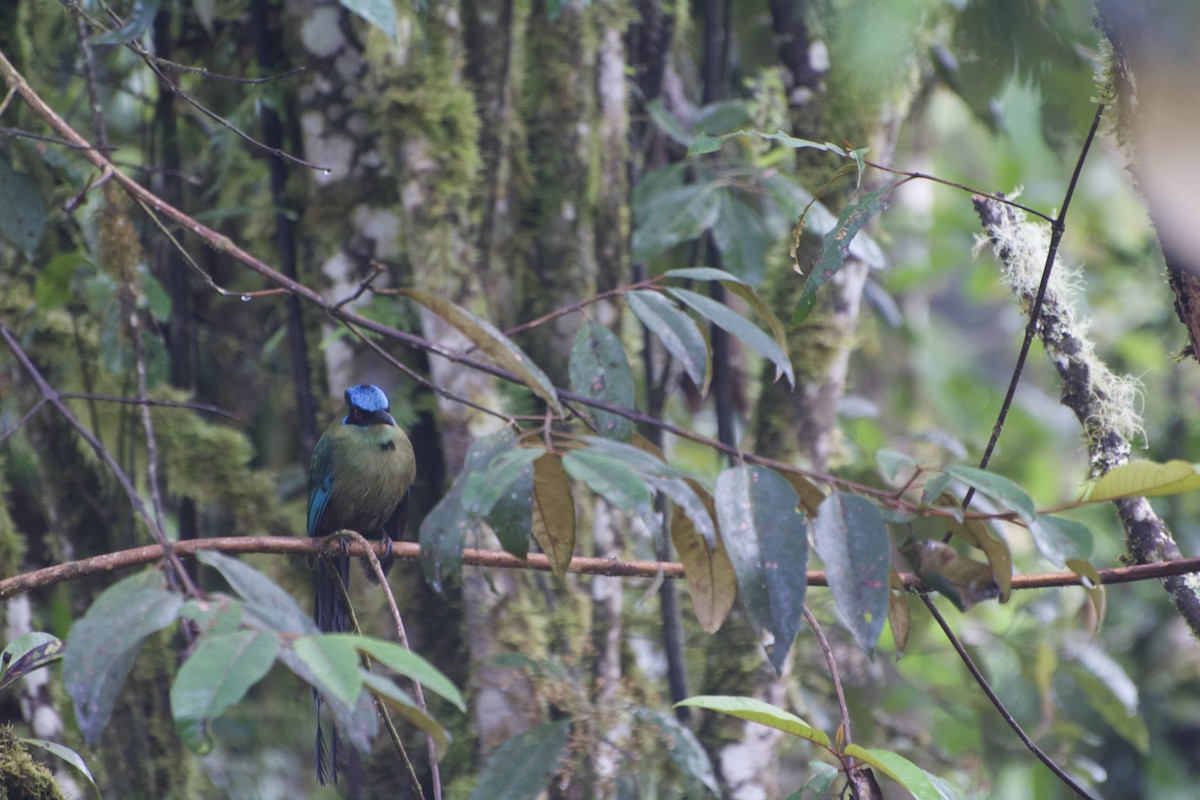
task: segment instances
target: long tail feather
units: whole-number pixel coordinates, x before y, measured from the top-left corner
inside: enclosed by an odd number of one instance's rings
[[[349,556],[339,555],[331,558],[318,558],[314,575],[314,621],[321,632],[337,633],[348,631],[349,614],[337,580],[340,575],[342,585],[349,586]],[[315,746],[315,763],[316,775],[319,785],[337,784],[337,761],[339,754],[339,739],[336,728],[331,721],[328,750],[325,742],[321,721],[322,698],[314,687],[313,696],[317,719]]]

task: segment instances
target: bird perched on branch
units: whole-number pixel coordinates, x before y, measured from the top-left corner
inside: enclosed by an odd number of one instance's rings
[[[385,393],[373,384],[358,384],[345,390],[346,414],[328,427],[313,450],[308,477],[307,533],[312,537],[325,537],[345,528],[384,542],[386,556],[380,561],[386,575],[392,563],[390,543],[404,535],[408,514],[408,491],[415,478],[415,456],[411,443],[389,412],[390,403]],[[317,559],[314,580],[314,619],[321,632],[342,632],[348,629],[349,612],[337,581],[349,586],[349,555],[343,553]],[[314,700],[318,714],[316,738],[316,770],[319,783],[337,782],[336,764],[338,745],[336,729],[331,732],[329,751],[325,748],[320,722],[321,698],[314,688]],[[370,580],[377,582],[368,562],[362,563]]]

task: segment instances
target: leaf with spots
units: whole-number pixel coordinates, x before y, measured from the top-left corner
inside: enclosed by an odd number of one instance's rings
[[[418,537],[420,548],[422,570],[428,583],[435,591],[442,592],[446,578],[457,577],[461,569],[464,544],[467,533],[487,511],[480,510],[486,502],[473,493],[470,498],[465,497],[469,485],[474,490],[478,483],[472,484],[472,476],[487,469],[494,459],[513,447],[514,437],[510,430],[505,429],[474,441],[469,448],[461,471],[451,488],[438,504],[429,512],[421,524]],[[492,500],[493,507],[498,498]]]
[[[798,511],[799,497],[788,481],[772,470],[758,466],[740,466],[725,470],[719,477],[714,499],[721,533],[736,575],[739,593],[750,620],[758,630],[768,632],[773,640],[765,646],[768,658],[777,671],[781,671],[788,652],[800,628],[807,582],[807,529],[805,517]]]
[[[833,229],[825,235],[821,254],[811,269],[793,313],[792,324],[797,325],[804,321],[815,307],[817,291],[843,267],[850,251],[850,244],[862,228],[887,207],[887,198],[896,185],[892,184],[877,191],[866,194],[860,200],[845,207]]]
[[[624,347],[617,336],[604,326],[587,319],[580,327],[571,352],[569,366],[571,387],[576,392],[592,399],[631,409],[636,403],[633,378]],[[599,409],[592,408],[591,412],[599,435],[628,443],[634,427],[628,418]]]
[[[825,565],[829,587],[848,627],[861,647],[872,657],[888,611],[890,551],[890,540],[886,527],[876,505],[857,495],[834,492],[822,503],[814,521],[814,542],[818,553]]]

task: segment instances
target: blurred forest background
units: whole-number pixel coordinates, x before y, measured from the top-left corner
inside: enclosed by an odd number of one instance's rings
[[[643,327],[620,288],[683,267],[714,266],[737,276],[787,325],[813,263],[841,211],[900,178],[847,156],[1008,196],[1051,217],[1061,206],[1100,97],[1111,103],[1073,195],[1061,247],[1097,359],[1141,382],[1128,414],[1135,457],[1164,461],[1197,452],[1200,381],[1189,341],[1186,263],[1169,282],[1160,240],[1174,193],[1139,195],[1139,155],[1154,150],[1170,162],[1154,174],[1187,197],[1193,84],[1159,80],[1157,122],[1184,132],[1160,139],[1136,116],[1152,106],[1153,82],[1128,79],[1157,56],[1191,66],[1200,29],[1188,3],[1096,4],[1082,0],[411,0],[140,0],[136,3],[8,1],[0,5],[0,326],[12,338],[0,351],[0,578],[152,542],[145,523],[94,448],[50,404],[21,359],[26,356],[66,404],[130,477],[170,538],[303,534],[307,458],[351,383],[384,387],[419,456],[411,537],[461,472],[470,444],[513,418],[539,431],[546,398],[422,346],[469,352],[462,328],[387,289],[413,288],[458,305],[510,334],[556,386],[572,386],[572,344],[585,318],[616,332],[628,354],[638,432],[709,488],[731,461],[718,447],[663,432],[656,419],[761,457],[891,491],[876,453],[897,450],[926,465],[978,465],[996,421],[1028,321],[982,237],[970,190],[928,180],[901,181],[817,296],[813,313],[786,330],[795,389],[742,337],[711,327],[709,378]],[[831,760],[818,746],[753,723],[670,706],[691,694],[759,697],[832,734],[841,721],[827,660],[807,624],[778,672],[739,605],[714,635],[698,619],[683,581],[466,568],[435,593],[416,562],[400,562],[391,576],[412,646],[464,690],[469,712],[430,706],[453,738],[439,771],[446,798],[488,797],[505,764],[533,764],[531,783],[560,798],[792,797]],[[937,604],[1004,704],[1047,754],[1099,798],[1193,797],[1200,763],[1200,660],[1179,599],[1155,579],[1107,587],[1107,606],[1080,587],[1019,591],[960,612],[942,598]],[[0,690],[0,715],[24,734],[66,742],[84,757],[107,797],[321,797],[311,774],[312,710],[306,684],[280,667],[213,725],[214,751],[191,754],[172,727],[167,691],[186,644],[173,628],[149,638],[96,748],[84,744],[57,673]],[[903,654],[887,625],[871,658],[842,624],[830,591],[811,586],[805,601],[829,638],[858,743],[902,754],[966,798],[1073,797],[1006,726],[918,598],[897,592],[912,614]],[[1020,484],[1043,509],[1076,502],[1093,466],[1079,420],[1058,401],[1063,382],[1036,341],[989,469]],[[641,515],[590,493],[575,485],[579,555],[675,561],[667,536],[651,537]],[[35,629],[64,637],[113,577],[91,576],[6,600],[4,642]],[[395,754],[381,741],[340,788],[357,797],[414,797]],[[1089,530],[1096,569],[1130,562],[1119,512],[1102,503],[1066,513]],[[1196,497],[1184,494],[1152,502],[1184,556],[1200,552]],[[308,608],[310,572],[304,556],[244,556]],[[1023,526],[996,522],[1019,574],[1054,570]],[[745,129],[834,145],[825,149],[743,135],[702,156],[686,154],[697,136]],[[750,320],[764,319],[732,282],[683,284]],[[354,586],[364,630],[388,638],[390,620],[378,591]],[[893,537],[941,538],[945,521],[893,525]],[[106,160],[161,201],[137,202],[100,163]],[[404,732],[427,793],[432,781],[418,734]],[[529,730],[556,732],[523,751],[499,749]],[[870,792],[840,779],[803,797]],[[686,727],[704,749],[683,757],[674,740]],[[466,545],[499,548],[486,526],[475,527]],[[378,323],[374,333],[345,323],[341,311]],[[605,300],[516,329],[609,291]],[[215,573],[197,567],[201,588],[223,587]],[[51,111],[94,149],[65,135]],[[880,774],[885,797],[906,796]],[[182,403],[150,407],[112,398]]]

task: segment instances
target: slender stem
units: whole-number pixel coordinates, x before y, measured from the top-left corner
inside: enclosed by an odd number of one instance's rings
[[[981,469],[986,468],[997,444],[1015,395],[1040,319],[1042,307],[1062,236],[1064,232],[1066,216],[1085,161],[1097,131],[1105,107],[1101,103],[1097,108],[1091,127],[1082,147],[1066,191],[1061,210],[1051,221],[1051,241],[1048,249],[1039,287],[1031,307],[1022,345],[997,419],[979,465]],[[967,510],[975,493],[974,487],[970,487],[962,500],[962,508]],[[951,534],[947,533],[945,541],[949,540]]]
[[[334,535],[347,536],[358,542],[364,549],[378,583],[383,591],[394,621],[399,641],[405,649],[411,650],[402,618],[381,563],[375,551],[367,540],[355,531],[343,530]],[[432,735],[426,734],[427,749],[435,800],[442,800],[442,791],[436,742]],[[414,698],[421,711],[429,714],[421,684],[414,679],[412,683]],[[390,716],[386,716],[392,734],[398,743],[398,737],[391,723]],[[418,784],[417,791],[421,791]]]
[[[917,593],[954,648],[972,676],[996,709],[1029,750],[1063,782],[1075,792],[1078,796],[1095,800],[1095,796],[1090,793],[1033,742],[996,694],[936,606],[932,599],[926,592]]]

